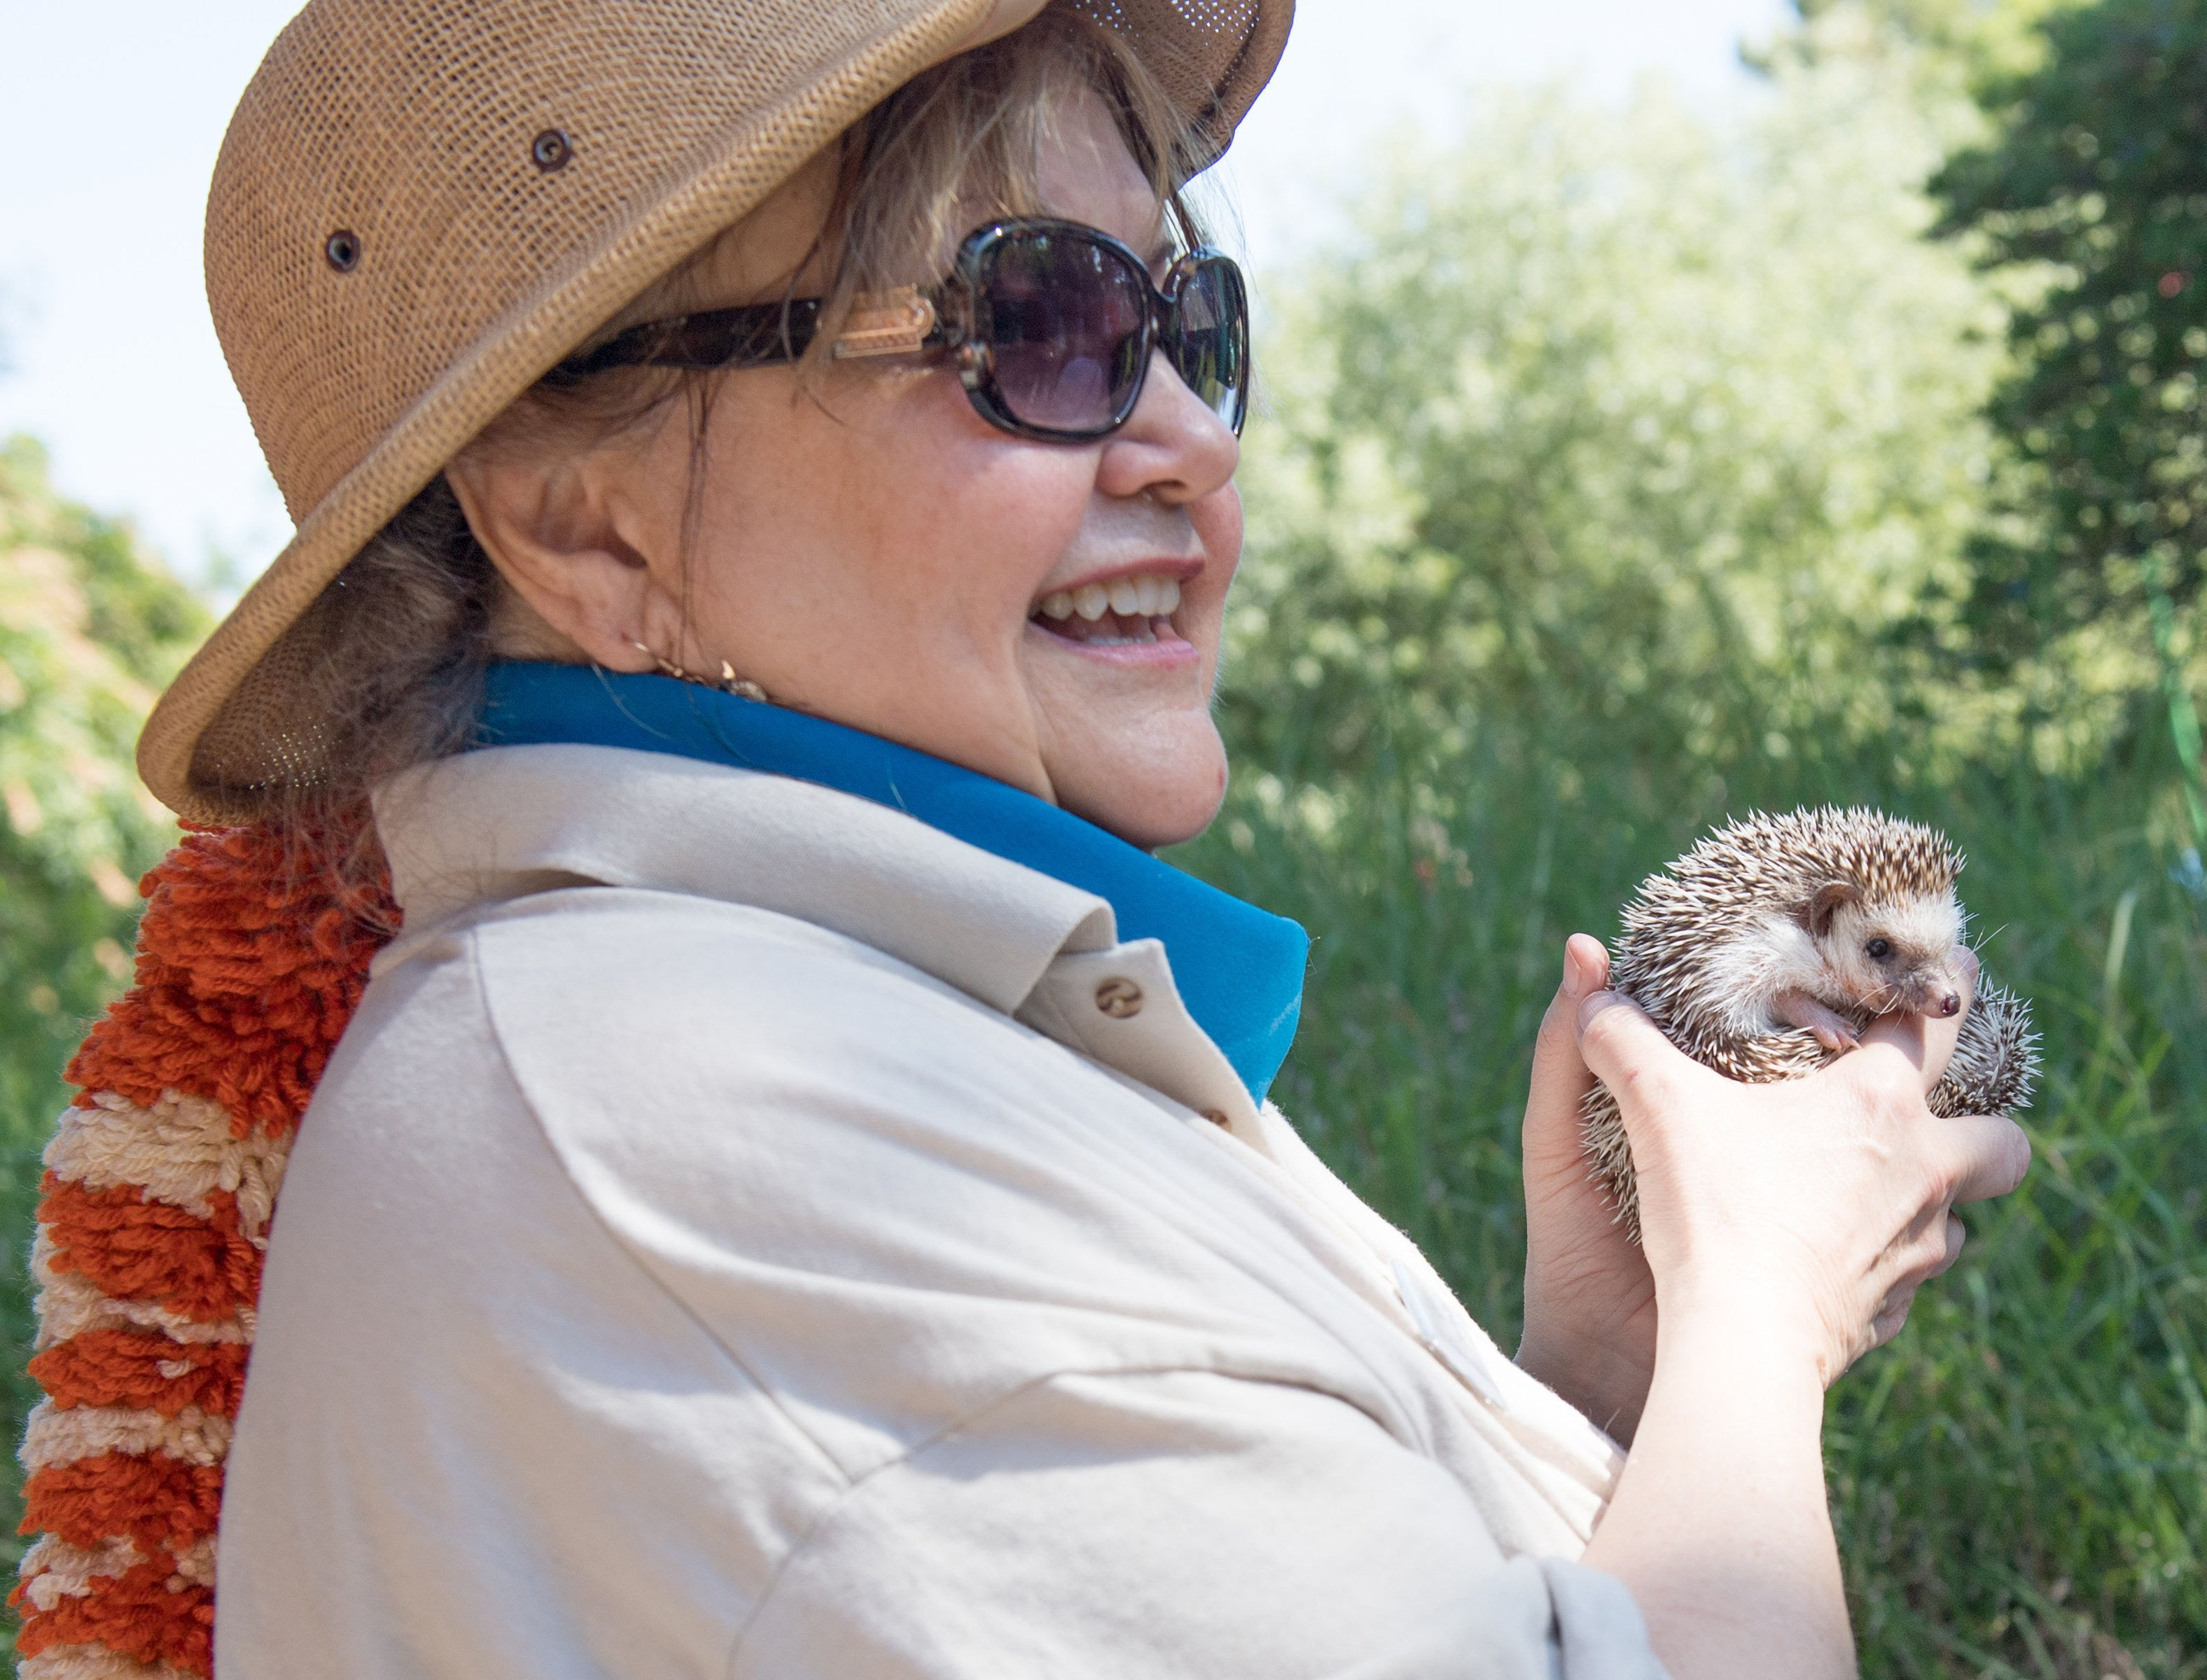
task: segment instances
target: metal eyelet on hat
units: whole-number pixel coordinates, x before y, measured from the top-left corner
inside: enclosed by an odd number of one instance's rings
[[[536,135],[530,146],[530,158],[541,171],[549,173],[563,169],[573,158],[573,146],[568,136],[558,129],[547,129]]]
[[[339,230],[330,234],[324,245],[326,259],[332,269],[340,273],[349,272],[357,266],[362,254],[362,243],[357,235],[348,230]]]

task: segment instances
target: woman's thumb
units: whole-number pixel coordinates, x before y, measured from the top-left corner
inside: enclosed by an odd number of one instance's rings
[[[1698,1067],[1666,1037],[1649,1016],[1636,1002],[1612,990],[1591,993],[1580,1005],[1576,1019],[1578,1047],[1587,1067],[1611,1091],[1629,1119],[1650,1103],[1658,1104]]]
[[[1535,1043],[1533,1077],[1535,1089],[1567,1091],[1567,1103],[1575,1108],[1588,1081],[1576,1049],[1576,1013],[1582,1001],[1606,983],[1609,967],[1607,954],[1598,942],[1585,934],[1574,934],[1566,943],[1561,984],[1543,1018]]]
[[[1529,1171],[1552,1159],[1578,1171],[1582,1148],[1579,1136],[1579,1109],[1593,1081],[1580,1057],[1576,1040],[1576,1014],[1581,1001],[1606,981],[1609,960],[1600,943],[1585,934],[1575,934],[1566,944],[1562,981],[1542,1019],[1535,1043],[1522,1141]]]

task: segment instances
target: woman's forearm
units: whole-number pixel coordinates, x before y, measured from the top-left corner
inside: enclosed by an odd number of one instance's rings
[[[1760,1680],[1776,1673],[1808,1680],[1842,1680],[1857,1673],[1820,1450],[1824,1390],[1812,1360],[1755,1342],[1739,1330],[1743,1317],[1701,1312],[1662,1330],[1655,1375],[1626,1468],[1584,1560],[1624,1580],[1642,1605],[1658,1653],[1678,1680]]]

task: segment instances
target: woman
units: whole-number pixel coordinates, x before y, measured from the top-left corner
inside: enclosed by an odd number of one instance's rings
[[[1526,1123],[1528,1331],[1515,1363],[1494,1349],[1409,1244],[1331,1178],[1265,1099],[1300,1006],[1301,931],[1183,878],[1148,854],[1205,826],[1226,784],[1208,703],[1241,527],[1233,479],[1248,380],[1244,298],[1179,189],[1223,146],[1284,39],[1285,0],[1229,4],[314,0],[275,48],[232,124],[209,212],[210,290],[232,363],[302,531],[164,700],[141,751],[149,783],[181,811],[326,840],[373,793],[374,831],[339,867],[388,866],[404,919],[320,1085],[288,1169],[225,1494],[217,1653],[224,1676],[1650,1675],[1842,1675],[1852,1657],[1818,1457],[1822,1390],[1958,1253],[1952,1203],[2011,1188],[2025,1163],[2014,1127],[1927,1114],[1954,1024],[1891,1023],[1826,1075],[1777,1089],[1726,1085],[1602,991],[1604,954],[1579,936],[1541,1037]],[[1646,1251],[1626,1247],[1585,1176],[1572,1116],[1594,1073],[1619,1093],[1640,1166]]]

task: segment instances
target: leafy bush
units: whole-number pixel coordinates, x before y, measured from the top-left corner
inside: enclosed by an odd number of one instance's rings
[[[7,1339],[0,1387],[0,1430],[15,1441],[36,1391],[23,1372],[31,1325],[26,1262],[39,1175],[38,1158],[66,1096],[59,1071],[91,1021],[128,980],[138,899],[135,882],[174,838],[173,822],[136,780],[130,754],[147,708],[207,624],[196,601],[146,555],[127,528],[54,496],[38,447],[21,438],[0,445],[0,1229],[6,1230],[6,1269],[0,1276],[0,1326]],[[9,1536],[20,1508],[13,1474],[4,1479]]]
[[[2200,374],[2207,364],[2207,108],[2198,93],[2207,68],[2207,4],[2199,0],[2103,0],[2050,15],[2035,67],[1995,81],[1989,97],[2001,120],[1995,138],[1953,158],[1934,184],[1946,200],[1945,230],[1970,232],[1984,263],[2042,283],[2011,323],[2019,359],[1991,408],[2014,462],[2002,485],[2007,517],[1987,527],[1976,546],[1977,581],[1970,617],[1982,651],[2010,673],[2055,673],[2072,695],[2090,684],[2141,714],[2157,710],[2177,752],[2192,858],[2207,846],[2207,791],[2193,683],[2207,662],[2182,608],[2198,603],[2207,573],[2207,441],[2203,441]]]
[[[1235,621],[1228,707],[1238,734],[1268,763],[1290,750],[1302,775],[1355,777],[1382,706],[1443,744],[1492,730],[1632,743],[1651,767],[1791,751],[1808,734],[1861,736],[1907,718],[1937,722],[1915,745],[1943,750],[1980,738],[2007,702],[1939,655],[1957,643],[1967,539],[1981,523],[1992,441],[1980,410],[2001,366],[2000,305],[1958,252],[1923,240],[1932,211],[1918,189],[1957,117],[1926,110],[1911,65],[1861,32],[1852,50],[1776,63],[1771,107],[1740,133],[1711,126],[1652,96],[1621,113],[1548,94],[1492,99],[1461,142],[1413,144],[1384,163],[1349,241],[1284,288],[1264,361],[1270,413],[1253,429],[1247,477],[1252,542]],[[1289,743],[1265,721],[1293,713],[1326,720],[1313,738]]]

